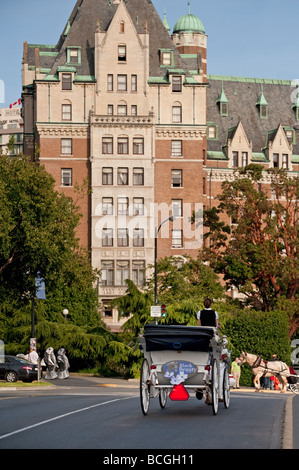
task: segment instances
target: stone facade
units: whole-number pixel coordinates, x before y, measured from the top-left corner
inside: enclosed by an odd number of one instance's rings
[[[79,201],[83,216],[78,231],[81,244],[91,252],[91,264],[102,271],[99,289],[105,322],[113,328],[119,327],[117,312],[110,310],[109,301],[114,297],[123,295],[126,290],[125,279],[131,278],[141,289],[154,263],[155,229],[173,214],[176,220],[163,224],[158,237],[158,256],[196,257],[203,240],[203,230],[200,219],[196,227],[189,222],[193,211],[200,214],[204,208],[216,204],[215,196],[221,192],[221,182],[232,177],[235,168],[251,162],[260,162],[266,167],[287,164],[290,172],[298,172],[298,156],[295,124],[299,112],[288,99],[292,83],[207,76],[207,36],[201,21],[189,13],[178,21],[171,36],[166,19],[162,22],[150,0],[78,0],[63,32],[55,46],[24,44],[23,75],[24,152],[33,156],[35,143],[40,147],[39,160],[56,179],[56,188]],[[79,200],[75,188],[87,182],[88,192]]]
[[[17,155],[23,152],[23,121],[21,113],[22,109],[19,107],[13,107],[9,108],[0,108],[0,152],[4,155]],[[7,147],[10,142],[12,136],[14,140],[14,145],[10,149]]]

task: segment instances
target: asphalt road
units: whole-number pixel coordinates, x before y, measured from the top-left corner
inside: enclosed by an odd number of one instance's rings
[[[108,379],[72,377],[63,381],[53,381],[53,386],[49,389],[6,390],[0,392],[0,449],[94,449],[126,451],[132,449],[156,450],[161,449],[179,451],[205,449],[281,449],[284,427],[285,407],[289,394],[245,391],[232,391],[230,406],[227,410],[220,402],[218,414],[214,417],[211,407],[193,397],[184,402],[173,402],[169,398],[165,409],[160,408],[158,398],[150,400],[149,414],[145,417],[141,411],[138,383]],[[180,463],[194,463],[188,461]]]

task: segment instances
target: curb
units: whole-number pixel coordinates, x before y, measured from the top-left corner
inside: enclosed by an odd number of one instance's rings
[[[292,401],[295,395],[293,393],[286,401],[286,403],[284,413],[284,425],[282,441],[282,449],[293,449],[293,401]]]

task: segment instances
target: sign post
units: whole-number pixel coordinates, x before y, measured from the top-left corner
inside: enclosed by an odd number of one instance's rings
[[[161,317],[161,306],[157,305],[153,306],[151,306],[151,317]]]

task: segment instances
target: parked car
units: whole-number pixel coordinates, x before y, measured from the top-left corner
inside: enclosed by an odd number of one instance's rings
[[[236,383],[235,379],[232,374],[229,374],[229,380],[230,388],[234,388],[235,387]]]
[[[4,358],[4,362],[0,362],[0,379],[4,379],[8,382],[15,382],[21,380],[24,382],[31,382],[38,379],[38,365],[30,362],[23,358],[7,355]]]

